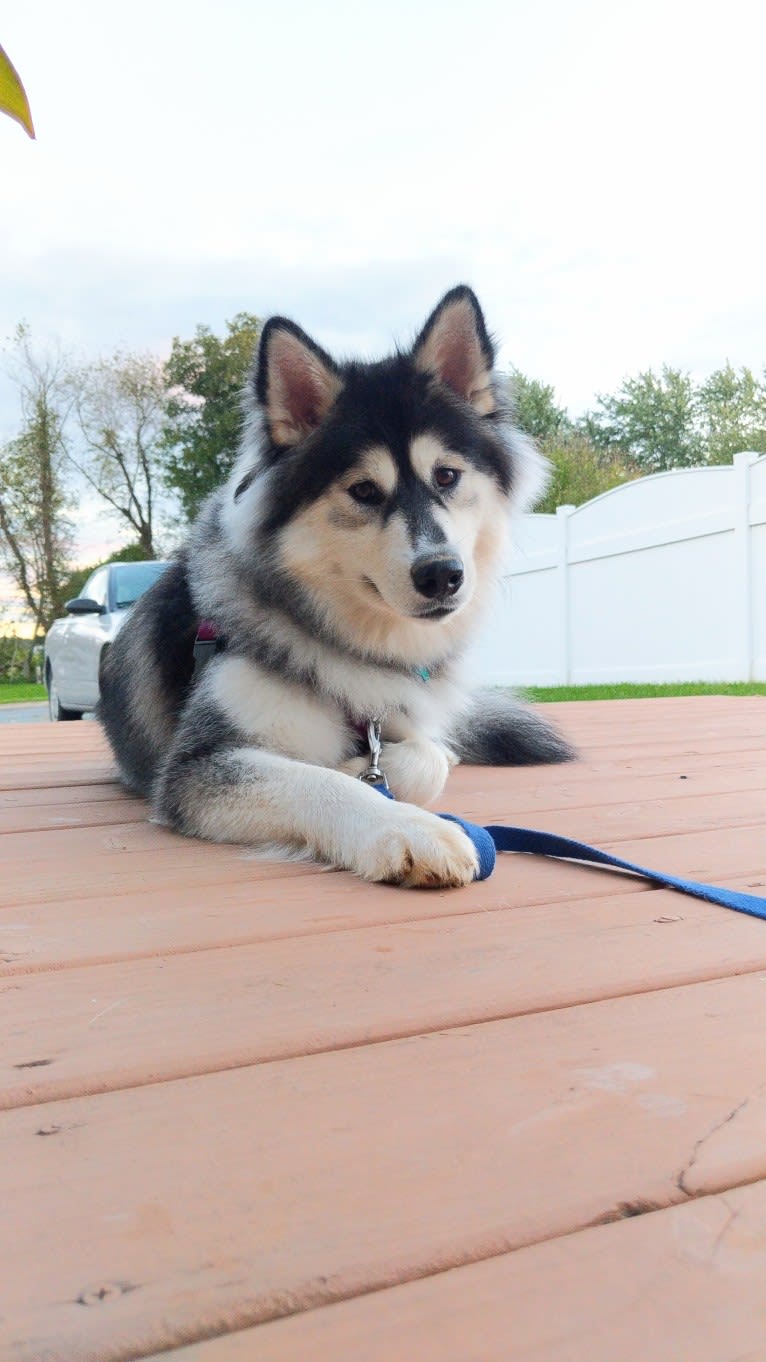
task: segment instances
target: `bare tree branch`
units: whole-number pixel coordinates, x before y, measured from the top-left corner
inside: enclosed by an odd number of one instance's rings
[[[134,531],[148,557],[155,556],[156,525],[154,520],[157,488],[162,470],[162,431],[165,414],[166,390],[163,366],[151,355],[118,354],[78,370],[70,382],[73,414],[78,433],[78,453],[70,456],[72,464],[103,499]]]
[[[71,532],[65,513],[67,500],[63,472],[66,455],[65,424],[70,404],[65,389],[66,364],[61,354],[41,355],[34,353],[28,331],[20,326],[6,368],[17,387],[22,417],[20,434],[4,446],[0,463],[0,556],[15,583],[34,622],[36,632],[45,631],[63,608],[63,592]]]

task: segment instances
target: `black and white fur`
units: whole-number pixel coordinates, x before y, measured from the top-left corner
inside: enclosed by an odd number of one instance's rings
[[[460,759],[497,765],[563,761],[572,755],[566,743],[541,718],[502,694],[469,695],[461,682],[461,662],[497,572],[512,507],[527,506],[544,482],[544,466],[529,442],[515,429],[493,369],[494,351],[472,290],[462,285],[445,295],[410,350],[378,363],[337,363],[292,322],[275,317],[265,325],[249,389],[241,454],[227,483],[208,500],[179,558],[138,604],[110,650],[104,669],[100,713],[126,783],[152,800],[156,818],[188,835],[265,847],[279,845],[376,880],[422,886],[467,884],[477,867],[474,848],[462,830],[419,807],[439,796],[451,765]],[[357,727],[374,717],[382,721],[382,762],[397,802],[388,801],[354,777],[365,767]],[[227,645],[195,680],[192,653],[198,620],[213,619]]]

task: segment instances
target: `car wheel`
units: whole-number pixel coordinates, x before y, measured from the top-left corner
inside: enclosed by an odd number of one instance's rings
[[[82,711],[65,708],[61,705],[53,673],[49,669],[46,680],[48,696],[49,719],[54,722],[63,721],[78,720],[82,718]]]

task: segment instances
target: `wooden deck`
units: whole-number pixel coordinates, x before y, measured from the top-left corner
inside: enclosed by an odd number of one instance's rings
[[[320,868],[263,863],[241,848],[190,843],[146,822],[145,807],[120,792],[97,724],[6,726],[0,736],[0,1350],[2,1362],[113,1362],[148,1357],[183,1362],[749,1362],[766,1359],[766,923],[607,872],[506,855],[489,882],[438,894],[373,886]],[[523,771],[457,770],[441,805],[479,821],[513,821],[578,836],[650,865],[766,895],[766,698],[717,697],[559,706],[558,717],[584,753],[577,766]]]

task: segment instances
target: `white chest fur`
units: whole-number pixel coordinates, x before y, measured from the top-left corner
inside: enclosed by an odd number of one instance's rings
[[[324,766],[337,766],[349,752],[349,735],[341,708],[321,701],[307,689],[276,677],[248,660],[238,657],[219,659],[206,680],[206,690],[231,724],[257,745],[297,759]]]

